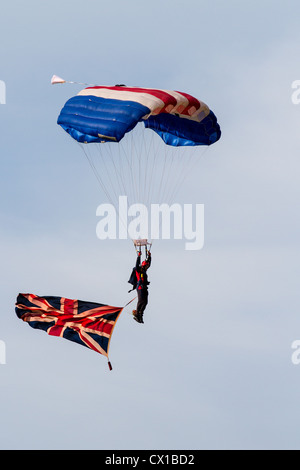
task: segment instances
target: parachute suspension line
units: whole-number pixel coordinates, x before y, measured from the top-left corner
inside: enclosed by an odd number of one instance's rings
[[[143,155],[145,163],[144,168],[144,174],[143,183],[141,180],[141,183],[143,190],[142,200],[146,202],[145,200],[147,184],[148,162],[149,163],[147,147],[146,146],[145,136],[146,135],[142,134],[143,138],[142,139],[142,145],[140,155],[140,159],[142,154]]]
[[[166,144],[158,147],[163,154],[161,161],[162,165],[159,167],[160,173],[157,177],[158,187],[157,194],[158,198],[158,202],[168,203],[167,194],[174,186],[174,181],[176,173],[174,175],[175,164],[177,159],[175,157],[177,148]],[[156,135],[160,142],[161,138],[162,137],[158,137],[154,131],[152,135]]]
[[[136,187],[135,202],[140,202],[141,186],[141,167],[140,152],[138,152],[136,145],[136,140],[132,138],[131,139],[131,150],[132,166],[133,170],[135,165],[136,174],[138,175],[136,183]]]
[[[182,171],[181,177],[179,180],[181,185],[183,184],[189,174],[191,174],[193,169],[200,160],[205,158],[209,147],[209,145],[205,145],[207,146],[201,146],[201,150],[198,146],[193,147],[194,151],[190,154],[189,161],[186,167],[183,172]],[[206,135],[209,136],[209,132],[206,132]],[[174,190],[176,193],[176,188]]]
[[[159,169],[159,165],[157,165],[158,153],[157,141],[157,137],[154,132],[148,129],[144,129],[143,136],[144,144],[145,148],[146,162],[145,181],[144,190],[144,198],[146,203],[148,207],[153,201],[153,193],[155,193],[156,173]]]
[[[146,190],[148,182],[147,181],[147,175],[149,158],[148,157],[148,151],[146,143],[145,135],[145,131],[140,133],[141,135],[141,143],[140,150],[138,153],[139,162],[140,176],[140,202],[144,203],[147,207],[148,203],[148,202],[145,197],[146,195]],[[142,123],[140,123],[140,128],[142,127]]]
[[[140,144],[138,149],[135,141],[134,146],[137,158],[138,166],[138,198],[137,202],[144,203],[146,202],[144,198],[144,192],[145,188],[144,184],[145,178],[145,169],[146,163],[144,142],[144,137],[142,133],[139,134],[141,134],[140,139]]]
[[[150,143],[148,147],[147,154],[147,172],[145,175],[145,181],[147,181],[147,185],[145,185],[145,200],[148,201],[148,205],[151,201],[150,196],[152,193],[151,191],[153,187],[153,176],[155,165],[157,153],[155,148],[155,144],[153,141],[153,135],[149,136],[149,132],[148,134]],[[150,148],[152,148],[152,156],[150,153]],[[147,129],[145,129],[145,132],[147,132]]]
[[[137,151],[136,146],[134,141],[134,149],[136,153],[138,162],[138,202],[142,201],[141,196],[142,185],[141,184],[141,164],[142,146],[140,152]]]
[[[119,145],[117,145],[118,153],[118,160],[120,167],[120,173],[122,184],[122,188],[123,194],[121,195],[127,195],[128,198],[129,196],[129,190],[126,190],[126,179],[128,179],[129,175],[129,168],[127,156],[125,151],[122,155],[122,147],[119,143]],[[126,169],[126,161],[127,163],[127,172]],[[129,184],[129,188],[130,190],[130,186]]]
[[[182,184],[181,182],[183,178],[184,171],[187,166],[188,166],[187,162],[182,163],[177,161],[176,170],[173,171],[174,182],[172,186],[170,187],[168,192],[166,194],[166,202],[170,204],[174,202],[175,195],[177,194],[180,189]],[[184,165],[186,165],[186,166],[184,169]]]
[[[174,189],[177,187],[176,182],[181,178],[184,168],[186,165],[186,159],[182,157],[184,157],[184,153],[182,154],[182,150],[186,152],[188,150],[190,150],[186,148],[182,149],[180,153],[178,151],[179,147],[174,147],[166,144],[166,145],[162,147],[164,150],[164,158],[163,169],[161,175],[159,189],[159,200],[164,202],[170,204],[174,202],[170,196],[174,193]],[[168,131],[172,131],[169,128]]]
[[[102,189],[109,201],[113,204],[113,202],[101,178],[100,177],[98,172],[92,159],[91,155],[90,155],[88,150],[85,146],[85,144],[78,143],[79,145],[82,149],[86,157],[89,164],[90,164],[91,168],[93,171]]]
[[[158,197],[158,202],[164,202],[168,204],[174,203],[174,198],[188,175],[190,173],[195,162],[199,161],[199,146],[174,147],[166,144],[166,145],[159,147],[164,154],[161,163],[163,165],[155,165],[157,157],[159,153],[157,149],[156,151],[153,144],[152,146],[155,157],[153,161],[153,168],[156,167],[155,182],[157,181],[159,188],[155,190]],[[157,137],[160,142],[160,139],[155,132],[150,134]],[[202,149],[203,154],[207,151],[208,147],[207,145],[204,150]],[[149,192],[152,189],[154,188],[149,188]]]
[[[166,151],[167,153],[169,150],[169,155],[168,159],[170,162],[168,172],[168,179],[172,178],[172,184],[167,184],[166,182],[165,188],[166,190],[164,194],[166,201],[166,203],[170,204],[174,202],[174,197],[181,185],[181,181],[185,171],[189,171],[189,165],[195,151],[196,147],[192,146],[178,147],[171,147],[167,146]]]
[[[135,177],[134,179],[133,160],[132,149],[133,145],[132,141],[132,137],[129,132],[129,134],[124,137],[128,140],[120,141],[120,142],[123,147],[122,147],[124,152],[127,157],[128,169],[130,169],[129,173],[130,177],[130,181],[128,190],[127,195],[130,191],[130,193],[133,199],[137,191],[137,186],[136,188],[137,183]]]
[[[149,202],[149,199],[147,199],[147,193],[149,197],[149,189],[151,182],[149,179],[149,174],[150,152],[150,146],[153,141],[153,137],[151,134],[150,140],[151,138],[150,144],[148,147],[146,143],[146,138],[145,133],[146,135],[146,128],[144,133],[142,133],[143,137],[143,144],[145,155],[145,160],[146,162],[144,176],[144,197],[145,201]]]
[[[166,183],[165,179],[167,160],[167,149],[165,149],[164,154],[163,165],[160,177],[159,185],[158,190],[158,197],[160,201],[163,195],[163,191],[166,187]],[[163,186],[163,182],[164,184],[164,189]],[[170,172],[169,173],[170,175]]]
[[[145,133],[144,127],[142,123],[138,123],[131,135],[131,173],[137,175],[137,179],[135,187],[136,191],[134,195],[135,197],[133,202],[142,203],[146,205],[148,202],[146,198],[147,190],[149,183],[148,173],[149,159],[149,146],[146,138]]]
[[[209,148],[209,145],[205,145],[207,146],[201,148],[200,150],[199,146],[197,146],[195,147],[195,151],[192,155],[190,159],[191,160],[195,155],[195,158],[193,162],[191,161],[189,167],[183,176],[181,184],[183,184],[184,181],[188,175],[188,174],[192,172],[192,170],[200,160],[201,159],[205,159],[207,155],[207,152]],[[206,131],[206,135],[209,136],[209,133],[207,132]]]
[[[133,138],[132,133],[127,133],[124,140],[123,138],[119,143],[121,146],[122,152],[126,158],[128,173],[127,177],[130,181],[126,185],[127,189],[126,194],[129,200],[129,202],[134,201],[134,198],[138,191],[137,188],[137,183],[134,177],[134,169],[133,146]]]
[[[97,178],[102,182],[101,186],[106,188],[106,194],[116,197],[116,203],[118,199],[117,195],[126,195],[128,199],[128,203],[133,202],[139,202],[145,187],[143,180],[144,167],[147,159],[142,158],[144,154],[137,150],[137,143],[135,142],[136,136],[132,133],[127,133],[124,139],[117,144],[108,142],[101,144],[92,144],[98,149],[99,153],[98,159],[92,151],[89,161],[95,173],[97,173]],[[94,156],[95,160],[92,164],[92,156]],[[139,173],[139,177],[134,176]],[[102,166],[99,168],[99,163]]]
[[[203,152],[201,158],[207,150],[208,146],[203,147],[193,146],[181,148],[163,144],[160,136],[150,129],[144,128],[144,123],[139,123],[133,131],[129,133],[118,143],[108,142],[88,145],[79,143],[105,195],[116,211],[120,222],[127,232],[127,220],[121,220],[122,214],[119,209],[119,196],[126,195],[128,206],[132,203],[143,203],[149,210],[151,202],[170,204],[175,203],[174,199],[181,188],[185,180],[199,160],[199,150]],[[93,149],[98,149],[94,153]]]
[[[118,196],[116,192],[115,184],[113,180],[112,179],[112,173],[108,168],[110,161],[106,161],[108,160],[107,155],[104,154],[101,150],[101,145],[106,145],[106,143],[104,143],[97,145],[97,147],[98,153],[102,161],[101,170],[104,169],[106,173],[107,180],[109,184],[109,192],[107,188],[107,191],[114,195],[113,196],[113,201],[114,199],[115,203],[112,203],[117,211],[117,206]],[[109,152],[109,147],[107,148],[108,152]]]
[[[81,147],[94,174],[100,186],[107,198],[110,203],[115,209],[119,219],[123,225],[126,230],[127,230],[124,220],[120,218],[120,214],[119,212],[118,205],[115,204],[106,186],[103,182],[92,158],[89,151],[84,144],[78,142],[79,146]],[[99,154],[103,157],[103,155]]]
[[[122,195],[126,193],[125,186],[124,175],[123,164],[123,160],[120,156],[120,152],[119,145],[116,145],[115,150],[115,152],[111,152],[111,158],[113,162],[114,168],[118,176],[119,186],[121,189]],[[111,149],[112,151],[112,146]]]
[[[142,154],[143,156],[144,166],[143,170],[144,176],[144,183],[141,179],[141,184],[143,189],[142,194],[141,200],[148,208],[151,201],[149,197],[150,191],[152,187],[152,180],[153,170],[155,166],[156,154],[154,150],[152,157],[150,151],[154,148],[153,141],[153,133],[147,132],[147,129],[143,129],[143,132],[141,132],[141,146],[140,159]],[[140,128],[145,127],[141,122]]]
[[[173,202],[168,196],[168,195],[173,189],[176,183],[176,180],[181,173],[182,160],[183,162],[184,160],[180,154],[178,156],[178,147],[171,146],[167,144],[163,146],[164,152],[164,172],[163,177],[161,181],[160,196],[167,205]],[[171,133],[171,127],[166,131]]]
[[[153,192],[155,192],[155,187],[156,181],[158,178],[159,165],[156,164],[158,158],[159,150],[159,146],[157,137],[153,131],[151,135],[152,155],[150,155],[150,146],[149,149],[149,158],[152,162],[152,164],[150,168],[150,177],[148,183],[148,194],[147,199],[149,202],[152,201],[153,196]],[[150,135],[149,132],[148,135]]]
[[[131,185],[126,182],[131,172],[129,172],[130,166],[129,162],[127,165],[128,169],[126,170],[127,153],[125,149],[126,146],[109,142],[104,144],[96,144],[102,161],[101,171],[105,168],[107,175],[107,180],[109,183],[109,188],[108,192],[114,194],[115,203],[113,204],[117,210],[119,200],[119,196],[126,195],[130,200],[130,189]]]
[[[173,196],[175,191],[179,186],[179,181],[180,181],[185,168],[188,164],[185,157],[184,153],[179,153],[177,147],[171,149],[170,156],[170,166],[168,174],[168,177],[172,177],[173,181],[171,185],[166,184],[165,199],[166,203],[170,204],[174,202]],[[190,149],[185,148],[182,152],[190,151]]]
[[[129,163],[127,164],[128,168],[126,173],[126,167],[124,171],[118,170],[118,166],[117,163],[121,162],[122,168],[123,166],[124,157],[127,154],[126,149],[126,145],[124,146],[117,145],[114,143],[109,143],[108,147],[109,151],[107,157],[109,156],[108,160],[112,162],[112,167],[116,176],[116,186],[118,186],[114,189],[115,199],[116,199],[115,206],[119,219],[127,232],[127,220],[123,220],[120,213],[119,208],[119,196],[127,196],[127,204],[131,197],[130,188],[130,184],[126,183],[126,176],[131,173]],[[118,151],[115,149],[118,148]]]
[[[208,150],[208,146],[204,147],[202,147],[200,155],[199,156],[199,151],[200,149],[196,147],[193,148],[193,151],[189,157],[187,165],[182,169],[185,170],[181,172],[170,196],[170,201],[175,199],[174,198],[183,184],[190,173],[191,175],[193,169],[199,161],[200,159],[204,158],[205,155]]]
[[[108,146],[109,159],[112,163],[116,177],[117,185],[119,188],[123,188],[124,193],[125,191],[123,178],[122,180],[122,173],[118,170],[115,159],[119,160],[118,159],[118,155],[113,152],[112,148],[113,147],[111,146],[116,144],[112,144]],[[116,190],[114,190],[116,201],[118,200],[118,196],[117,195]]]

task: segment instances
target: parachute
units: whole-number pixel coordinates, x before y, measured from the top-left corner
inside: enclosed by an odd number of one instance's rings
[[[131,87],[123,85],[107,86],[97,86],[93,85],[85,88],[67,101],[61,110],[57,122],[81,147],[101,187],[108,199],[118,211],[119,196],[124,195],[128,197],[128,204],[142,203],[148,208],[153,203],[173,203],[176,192],[181,188],[187,175],[199,158],[199,148],[205,149],[219,140],[221,135],[221,130],[214,113],[205,103],[185,92],[149,88]],[[59,77],[53,76],[52,83],[66,83]]]
[[[77,141],[86,143],[114,141],[118,142],[140,122],[144,121],[145,127],[157,132],[166,144],[174,146],[183,146],[210,145],[220,139],[220,128],[213,112],[209,110],[207,105],[188,94],[179,92],[120,86],[108,87],[88,87],[80,92],[74,97],[67,101],[58,118],[58,124]]]

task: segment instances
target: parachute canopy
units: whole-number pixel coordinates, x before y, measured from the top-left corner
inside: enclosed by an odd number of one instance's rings
[[[17,298],[15,311],[18,317],[29,324],[32,328],[39,329],[46,331],[49,335],[62,337],[87,347],[107,357],[108,353],[111,336],[116,322],[123,308],[115,307],[103,304],[96,303],[51,296],[40,297],[33,294],[19,294]]]
[[[205,103],[186,93],[166,90],[131,87],[118,85],[110,87],[102,86],[94,86],[85,88],[76,95],[67,101],[61,111],[57,123],[77,141],[82,143],[105,142],[118,142],[140,122],[144,122],[145,127],[153,130],[162,138],[165,143],[171,146],[187,146],[210,145],[219,140],[221,133],[216,117]]]
[[[149,88],[129,87],[124,85],[102,86],[91,84],[80,84],[86,87],[66,102],[58,116],[57,123],[72,137],[72,141],[78,145],[85,156],[106,198],[113,206],[119,217],[118,224],[134,239],[145,238],[152,239],[152,227],[150,237],[150,225],[145,222],[146,212],[151,213],[152,204],[159,204],[162,208],[175,202],[175,195],[185,190],[184,181],[192,170],[196,176],[200,170],[197,166],[200,159],[213,143],[220,139],[221,131],[215,115],[205,103],[185,92]],[[135,233],[128,231],[128,218],[138,215],[138,203],[141,210],[140,224],[137,217],[133,222]],[[116,234],[107,233],[107,228],[100,224],[101,233],[97,232],[99,239],[115,238]],[[121,210],[120,196],[126,196],[127,209]],[[80,83],[66,81],[55,77],[52,83]],[[99,211],[99,217],[104,215]],[[159,235],[154,233],[156,239]]]

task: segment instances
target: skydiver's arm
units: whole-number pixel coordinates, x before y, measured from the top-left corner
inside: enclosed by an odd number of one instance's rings
[[[141,254],[139,251],[136,262],[136,269],[138,270],[140,266]]]
[[[148,252],[147,261],[148,265],[148,269],[150,267],[151,263],[151,254],[152,253]]]

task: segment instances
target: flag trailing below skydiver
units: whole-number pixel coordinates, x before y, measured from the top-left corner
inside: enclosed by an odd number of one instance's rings
[[[15,311],[18,317],[29,324],[32,328],[39,329],[46,331],[49,335],[62,337],[87,347],[107,357],[109,368],[112,369],[108,356],[109,347],[112,333],[117,320],[124,307],[116,307],[98,303],[64,298],[63,297],[47,296],[42,297],[32,294],[19,294],[17,298]]]

